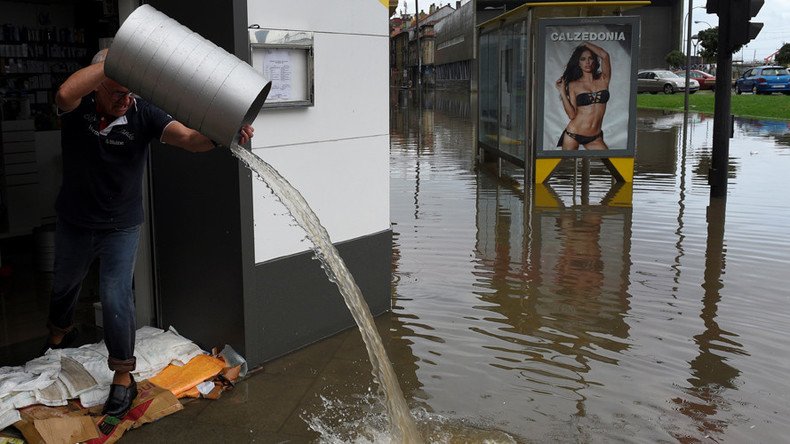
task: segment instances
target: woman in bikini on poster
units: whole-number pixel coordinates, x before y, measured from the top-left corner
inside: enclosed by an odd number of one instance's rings
[[[561,77],[556,82],[556,87],[559,92],[563,107],[570,120],[560,137],[557,146],[565,150],[578,150],[581,145],[588,150],[605,150],[609,148],[604,141],[602,124],[610,94],[608,88],[611,76],[611,65],[608,53],[600,47],[589,42],[584,42],[575,49]]]

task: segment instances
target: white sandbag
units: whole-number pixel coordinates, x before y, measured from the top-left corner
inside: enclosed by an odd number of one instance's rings
[[[97,381],[92,376],[83,366],[82,364],[74,359],[64,355],[61,359],[61,371],[58,378],[65,386],[68,390],[69,398],[76,398],[82,393],[91,389],[97,385]]]
[[[0,430],[4,429],[12,425],[18,421],[21,420],[21,416],[17,410],[10,410],[0,415]]]
[[[104,386],[97,386],[90,390],[82,393],[79,397],[81,403],[83,407],[88,408],[104,404],[109,395],[109,385]]]
[[[23,408],[37,403],[33,391],[25,391],[23,392],[14,392],[9,395],[6,399],[5,397],[3,401],[11,405],[16,409]]]
[[[69,397],[69,392],[65,385],[59,380],[55,380],[50,386],[44,389],[33,391],[37,403],[52,407],[67,405]]]

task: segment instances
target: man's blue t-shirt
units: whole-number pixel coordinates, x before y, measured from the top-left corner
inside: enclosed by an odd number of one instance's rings
[[[170,115],[139,98],[135,99],[125,115],[112,121],[106,128],[100,130],[100,115],[97,110],[94,93],[82,98],[81,104],[75,109],[62,115],[61,141],[63,160],[63,181],[56,203],[58,217],[72,224],[93,229],[125,228],[141,224],[144,219],[142,200],[142,176],[148,157],[148,147],[151,140],[160,138],[164,129],[173,119]]]

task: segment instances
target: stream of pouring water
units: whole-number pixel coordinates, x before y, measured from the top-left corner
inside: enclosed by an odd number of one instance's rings
[[[317,258],[320,260],[329,279],[337,285],[362,335],[373,369],[373,373],[381,387],[385,398],[385,405],[389,414],[393,436],[393,442],[406,443],[420,443],[421,439],[405,400],[391,364],[375,327],[372,316],[359,288],[333,244],[326,230],[301,194],[270,165],[254,154],[233,143],[230,148],[233,154],[259,175],[296,221],[306,232]]]

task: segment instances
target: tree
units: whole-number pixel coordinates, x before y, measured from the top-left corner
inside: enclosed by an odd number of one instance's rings
[[[786,66],[790,66],[790,43],[785,43],[780,49],[778,53],[776,54],[775,59],[777,63]]]
[[[665,60],[670,67],[674,67],[679,68],[685,66],[686,62],[686,55],[682,52],[678,50],[673,50],[666,55]]]
[[[699,45],[702,48],[699,53],[702,58],[708,60],[715,60],[716,58],[718,46],[718,27],[713,27],[698,32]]]
[[[699,53],[702,58],[706,60],[715,60],[718,52],[718,27],[712,27],[701,31],[697,34],[699,39],[699,44],[702,48]],[[742,45],[740,45],[733,49],[732,53],[736,53],[741,49]]]

